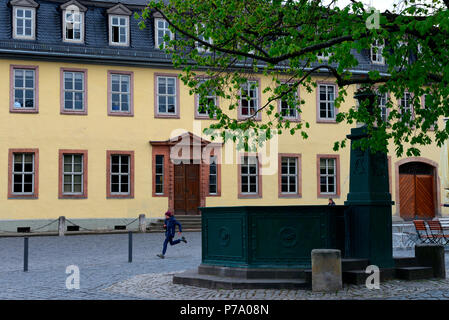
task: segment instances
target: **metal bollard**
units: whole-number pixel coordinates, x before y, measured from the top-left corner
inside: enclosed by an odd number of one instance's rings
[[[129,243],[128,254],[128,262],[131,263],[132,261],[132,245],[133,247],[132,240],[132,231],[129,231],[128,234]]]
[[[29,238],[28,237],[24,237],[24,267],[24,272],[27,272],[28,270],[28,242]]]

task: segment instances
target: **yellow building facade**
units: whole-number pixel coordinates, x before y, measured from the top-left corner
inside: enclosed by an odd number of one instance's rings
[[[158,77],[175,78],[180,74],[167,63],[162,68],[152,64],[135,64],[131,58],[124,57],[117,61],[100,57],[87,61],[67,54],[65,59],[44,55],[37,60],[32,52],[19,55],[0,55],[0,93],[3,98],[0,102],[0,169],[0,226],[13,231],[18,225],[65,216],[69,219],[108,220],[133,219],[143,213],[149,218],[160,218],[168,208],[178,214],[198,214],[191,206],[300,205],[327,204],[330,197],[338,204],[344,204],[349,188],[349,147],[338,152],[333,151],[334,142],[343,138],[350,132],[351,125],[319,120],[319,94],[315,91],[310,93],[300,87],[299,96],[305,101],[300,118],[310,123],[309,138],[305,140],[298,135],[292,136],[286,132],[267,143],[267,150],[259,152],[257,170],[248,165],[248,171],[243,171],[242,154],[231,142],[224,145],[217,143],[209,144],[210,138],[202,135],[203,129],[209,126],[213,120],[201,118],[197,113],[196,98],[180,80],[176,80],[176,113],[169,117],[158,114]],[[391,147],[389,165],[394,219],[417,217],[417,211],[401,212],[410,208],[405,205],[414,201],[420,184],[429,192],[422,205],[432,212],[432,217],[448,214],[448,209],[442,206],[445,196],[439,172],[441,151],[436,145],[421,148],[422,157],[397,159]],[[199,165],[198,169],[181,168],[170,161],[172,149],[186,137],[190,142],[197,141],[204,155],[221,158],[213,173],[209,163]],[[83,112],[64,112],[66,73],[83,74]],[[16,90],[21,90],[19,78],[27,69],[34,72],[34,109],[21,112]],[[114,113],[110,106],[114,104],[112,81],[121,81],[120,74],[129,80],[129,114]],[[295,184],[292,192],[282,192],[283,171],[281,170],[283,158],[293,159],[296,169],[290,173]],[[82,165],[82,176],[75,178],[76,172],[71,174],[73,192],[65,194],[66,165]],[[32,177],[17,177],[26,166],[28,154],[33,154]],[[113,179],[130,179],[123,192],[112,192]],[[348,97],[341,107],[343,111],[354,105],[355,86],[348,88]],[[254,186],[247,185],[245,193],[241,184],[251,177],[242,177],[253,169],[257,171]],[[125,178],[112,177],[113,168],[120,159],[120,170],[126,167],[128,174]],[[322,192],[321,183],[326,175],[333,176],[331,192]],[[330,76],[316,74],[314,79],[323,84],[336,84]],[[322,173],[321,168],[326,159],[332,159],[335,171]],[[261,88],[271,85],[270,79],[261,75],[254,75]],[[259,106],[267,102],[268,96],[259,90]],[[54,5],[53,1],[42,1],[38,11]],[[32,192],[21,192],[28,188],[24,179],[32,179]],[[120,7],[111,13],[126,16],[126,11]],[[155,156],[164,156],[158,167]],[[226,108],[226,101],[218,101],[220,107]],[[90,10],[98,10],[88,7],[86,13],[86,22]],[[268,121],[267,114],[262,114],[262,121]],[[191,182],[197,191],[188,190]],[[86,25],[85,38],[90,37]],[[176,182],[181,175],[184,182]]]
[[[38,113],[10,113],[9,99],[2,99],[0,110],[1,145],[4,156],[0,158],[0,179],[5,187],[0,196],[1,206],[0,219],[51,219],[63,215],[69,218],[129,218],[145,212],[148,217],[160,217],[169,207],[167,197],[153,196],[153,165],[151,141],[163,141],[190,132],[199,136],[212,120],[195,120],[195,97],[189,94],[188,88],[180,84],[180,116],[175,119],[155,118],[155,74],[178,74],[176,70],[171,70],[94,65],[85,65],[5,59],[0,61],[0,72],[8,76],[12,65],[38,67],[38,82],[39,108]],[[239,198],[238,175],[236,156],[239,152],[233,145],[221,147],[222,155],[220,196],[206,196],[205,205],[210,206],[237,205],[278,205],[327,204],[327,196],[321,197],[317,196],[318,182],[317,155],[334,155],[339,157],[339,176],[340,194],[330,194],[337,204],[343,204],[349,187],[349,147],[337,153],[332,150],[334,142],[343,138],[351,129],[347,124],[316,123],[317,97],[316,92],[310,93],[300,89],[300,97],[306,101],[300,118],[310,121],[309,138],[305,140],[287,133],[277,137],[268,143],[268,152],[262,154],[262,195],[256,198]],[[39,149],[38,194],[37,199],[17,199],[8,196],[8,149]],[[87,197],[80,199],[60,199],[58,191],[59,170],[59,150],[88,150],[87,171]],[[107,197],[107,159],[106,154],[107,150],[134,151],[134,197],[113,199]],[[61,114],[60,106],[61,92],[61,68],[74,69],[87,68],[87,115]],[[132,72],[134,79],[133,89],[134,113],[133,117],[108,116],[108,74],[110,70]],[[277,167],[277,157],[270,154],[271,148],[281,154],[300,154],[299,183],[302,195],[296,197],[279,197],[279,171]],[[414,160],[426,162],[437,167],[441,150],[433,145],[422,149],[422,159],[398,159],[392,155],[390,162],[392,196],[397,204],[398,165]],[[10,97],[10,77],[4,76],[0,81],[0,88],[2,97]],[[347,109],[356,102],[350,98],[340,108]],[[270,85],[268,78],[262,78],[261,87]],[[354,88],[350,88],[348,92],[349,98],[354,94]],[[268,97],[262,94],[261,104],[265,103]],[[438,196],[440,200],[443,195],[440,190]],[[262,121],[267,121],[264,114]],[[398,212],[395,205],[393,212]]]

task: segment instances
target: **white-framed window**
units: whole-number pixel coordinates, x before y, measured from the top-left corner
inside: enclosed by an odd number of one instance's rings
[[[84,80],[85,75],[84,72],[65,71],[63,72],[64,108],[65,111],[85,111],[85,78]]]
[[[287,100],[283,97],[280,101],[280,110],[279,110],[282,117],[286,118],[290,118],[294,119],[298,118],[298,110],[294,107],[290,107],[288,104]],[[298,98],[298,93],[296,89],[295,90],[294,94],[296,101]],[[290,88],[293,85],[289,85]]]
[[[35,40],[35,16],[36,12],[35,8],[19,7],[13,7],[13,37],[16,39],[22,39]]]
[[[370,53],[372,63],[379,64],[383,64],[385,63],[384,58],[382,54],[384,48],[384,44],[382,41],[378,40],[374,40],[374,42],[371,46]]]
[[[250,80],[243,84],[241,88],[240,109],[240,115],[243,117],[247,117],[251,116],[255,114],[259,108],[258,81]]]
[[[84,13],[82,12],[71,10],[63,10],[63,40],[66,42],[73,42],[80,43],[84,42]]]
[[[336,181],[337,177],[336,170],[336,158],[320,158],[320,194],[336,194],[337,190],[336,189]]]
[[[117,112],[124,113],[130,112],[131,91],[130,86],[131,80],[131,76],[127,74],[116,74],[112,73],[110,77],[111,85],[111,113]]]
[[[19,195],[29,195],[34,194],[35,166],[34,161],[34,153],[13,153],[12,176],[12,193]]]
[[[64,154],[63,157],[63,194],[74,195],[83,194],[83,182],[84,178],[83,155],[81,154]]]
[[[111,15],[109,17],[109,25],[110,45],[127,46],[129,45],[129,16]]]
[[[26,69],[14,68],[14,83],[13,87],[14,93],[14,102],[13,109],[36,109],[35,98],[35,92],[36,88],[35,77],[35,70],[31,69]]]
[[[212,93],[214,92],[208,92],[206,96],[203,97],[199,95],[197,100],[197,109],[198,115],[203,116],[207,116],[209,115],[208,106],[211,105],[217,106],[217,96]],[[202,103],[201,102],[202,98],[206,99],[206,104]],[[201,81],[201,83],[204,83],[204,81]]]
[[[165,115],[177,115],[177,108],[176,104],[177,96],[177,87],[176,85],[177,81],[177,77],[163,76],[157,76],[157,110],[158,114]]]
[[[128,155],[112,154],[110,164],[111,164],[110,173],[110,180],[111,186],[110,184],[111,195],[126,195],[130,194],[130,156]]]
[[[259,190],[259,175],[258,160],[257,156],[242,156],[241,170],[240,175],[241,173],[241,194],[258,194]]]
[[[155,185],[156,191],[155,189],[155,194],[164,194],[164,155],[156,155],[155,158],[156,163],[155,164]]]
[[[296,194],[298,191],[298,157],[281,157],[281,193],[286,194]]]
[[[216,195],[217,193],[217,157],[215,156],[210,156],[209,171],[209,194]]]
[[[336,86],[332,84],[319,84],[318,88],[319,92],[318,110],[319,114],[319,118],[325,120],[336,120],[335,100],[335,96]]]
[[[378,93],[379,101],[380,114],[382,121],[386,122],[388,119],[388,111],[387,107],[388,95],[387,93]]]
[[[410,112],[408,113],[412,113],[412,98],[411,93],[407,92],[404,92],[404,94],[402,98],[400,100],[401,113],[404,114]]]
[[[162,49],[165,49],[168,45],[164,39],[164,38],[167,35],[171,41],[174,39],[174,35],[169,28],[169,23],[164,19],[160,18],[156,18],[155,21],[155,46],[158,50],[162,44]]]

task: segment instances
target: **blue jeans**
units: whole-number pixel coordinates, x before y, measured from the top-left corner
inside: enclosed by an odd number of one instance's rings
[[[182,241],[179,239],[174,241],[172,236],[167,236],[165,240],[163,245],[163,249],[162,253],[164,256],[167,250],[167,246],[169,242],[171,246],[178,244]]]

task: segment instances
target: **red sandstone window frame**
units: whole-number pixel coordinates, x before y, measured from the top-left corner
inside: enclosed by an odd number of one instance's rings
[[[238,178],[238,198],[241,199],[262,198],[262,176],[261,155],[258,153],[239,153],[238,158],[237,172]],[[244,157],[256,157],[257,161],[258,181],[257,185],[258,189],[257,193],[244,193],[242,192],[241,183],[242,178],[241,174],[241,170],[242,158]]]
[[[134,164],[134,151],[107,150],[106,153],[106,198],[109,199],[130,199],[134,198],[134,173],[135,169]],[[128,155],[130,158],[129,164],[130,166],[129,193],[127,194],[115,194],[111,193],[111,155]]]
[[[261,79],[259,78],[246,78],[247,82],[245,83],[252,82],[257,82],[257,86],[256,91],[258,96],[257,99],[257,110],[255,111],[258,111],[255,117],[243,115],[242,116],[241,110],[242,112],[242,101],[243,97],[241,95],[242,89],[241,87],[239,90],[239,96],[240,94],[239,104],[237,112],[237,116],[238,120],[243,120],[252,119],[255,121],[261,121],[262,119],[262,110],[260,110],[262,103],[261,105],[262,100]]]
[[[317,172],[316,171],[317,179],[317,198],[340,198],[341,191],[340,178],[340,155],[334,154],[317,154],[316,162]],[[334,193],[321,193],[320,174],[320,160],[322,159],[335,159],[336,161],[336,192]]]
[[[87,199],[88,195],[88,152],[89,151],[85,150],[63,149],[59,149],[59,168],[58,199]],[[63,192],[63,187],[64,183],[63,182],[63,161],[64,155],[83,155],[83,192],[80,194],[68,194]]]
[[[88,77],[88,69],[70,68],[61,67],[60,70],[60,114],[77,115],[88,115],[88,97],[87,99],[88,91],[88,83],[87,85]],[[83,73],[84,75],[83,88],[84,86],[84,96],[83,101],[84,105],[84,109],[80,111],[74,110],[65,110],[65,102],[64,79],[64,72],[74,72]]]
[[[8,150],[8,193],[7,195],[8,199],[37,199],[39,194],[39,148],[15,148]],[[13,184],[12,180],[13,168],[13,157],[15,153],[30,153],[34,154],[34,189],[32,194],[19,194],[13,193]]]
[[[293,122],[300,122],[301,120],[301,115],[299,111],[295,109],[296,116],[292,117],[291,116],[282,116],[282,107],[282,98],[280,99],[278,99],[277,104],[278,112],[281,117],[282,117],[284,122],[288,120],[288,121]],[[301,101],[300,94],[300,87],[299,84],[296,91],[297,99],[299,101]],[[289,83],[287,82],[283,82],[280,84],[285,84],[289,85]],[[295,107],[300,108],[301,105],[299,103],[299,107],[297,106]]]
[[[208,155],[207,176],[207,196],[210,197],[220,197],[221,195],[221,161],[222,163],[221,147],[216,148],[214,147],[213,146],[211,151]],[[216,189],[217,187],[216,193],[210,193],[210,159],[212,156],[216,157]]]
[[[278,156],[278,198],[302,198],[302,164],[301,160],[302,160],[301,154],[297,153],[279,153]],[[282,192],[282,158],[296,158],[297,168],[296,176],[297,182],[296,193],[286,193]]]
[[[170,151],[168,146],[152,146],[152,197],[169,197],[169,188],[170,180],[169,182],[170,162]],[[156,193],[156,156],[163,156],[164,158],[163,179],[163,193]]]
[[[216,114],[211,118],[210,119],[209,114],[200,114],[198,109],[199,107],[199,101],[200,99],[199,94],[195,94],[194,97],[195,110],[194,115],[194,119],[199,120],[212,120],[216,119]],[[216,108],[219,108],[219,97],[216,95],[214,96],[215,100],[215,104]],[[205,81],[209,79],[206,77],[201,77],[198,79],[201,83],[201,81]]]
[[[108,116],[115,116],[134,117],[134,72],[130,71],[114,70],[107,70],[107,87],[108,93],[107,100]],[[117,111],[112,111],[112,75],[115,74],[122,75],[126,75],[130,76],[130,83],[129,87],[130,91],[129,108],[129,112]]]
[[[178,74],[170,73],[155,73],[154,76],[154,118],[175,119],[180,119],[180,83],[179,79]],[[176,93],[175,98],[175,113],[171,114],[167,113],[159,113],[158,96],[158,77],[166,77],[175,78]]]
[[[10,113],[39,113],[39,66],[35,65],[10,65]],[[23,108],[14,108],[15,97],[14,86],[14,70],[18,69],[34,70],[34,108],[27,109]]]

